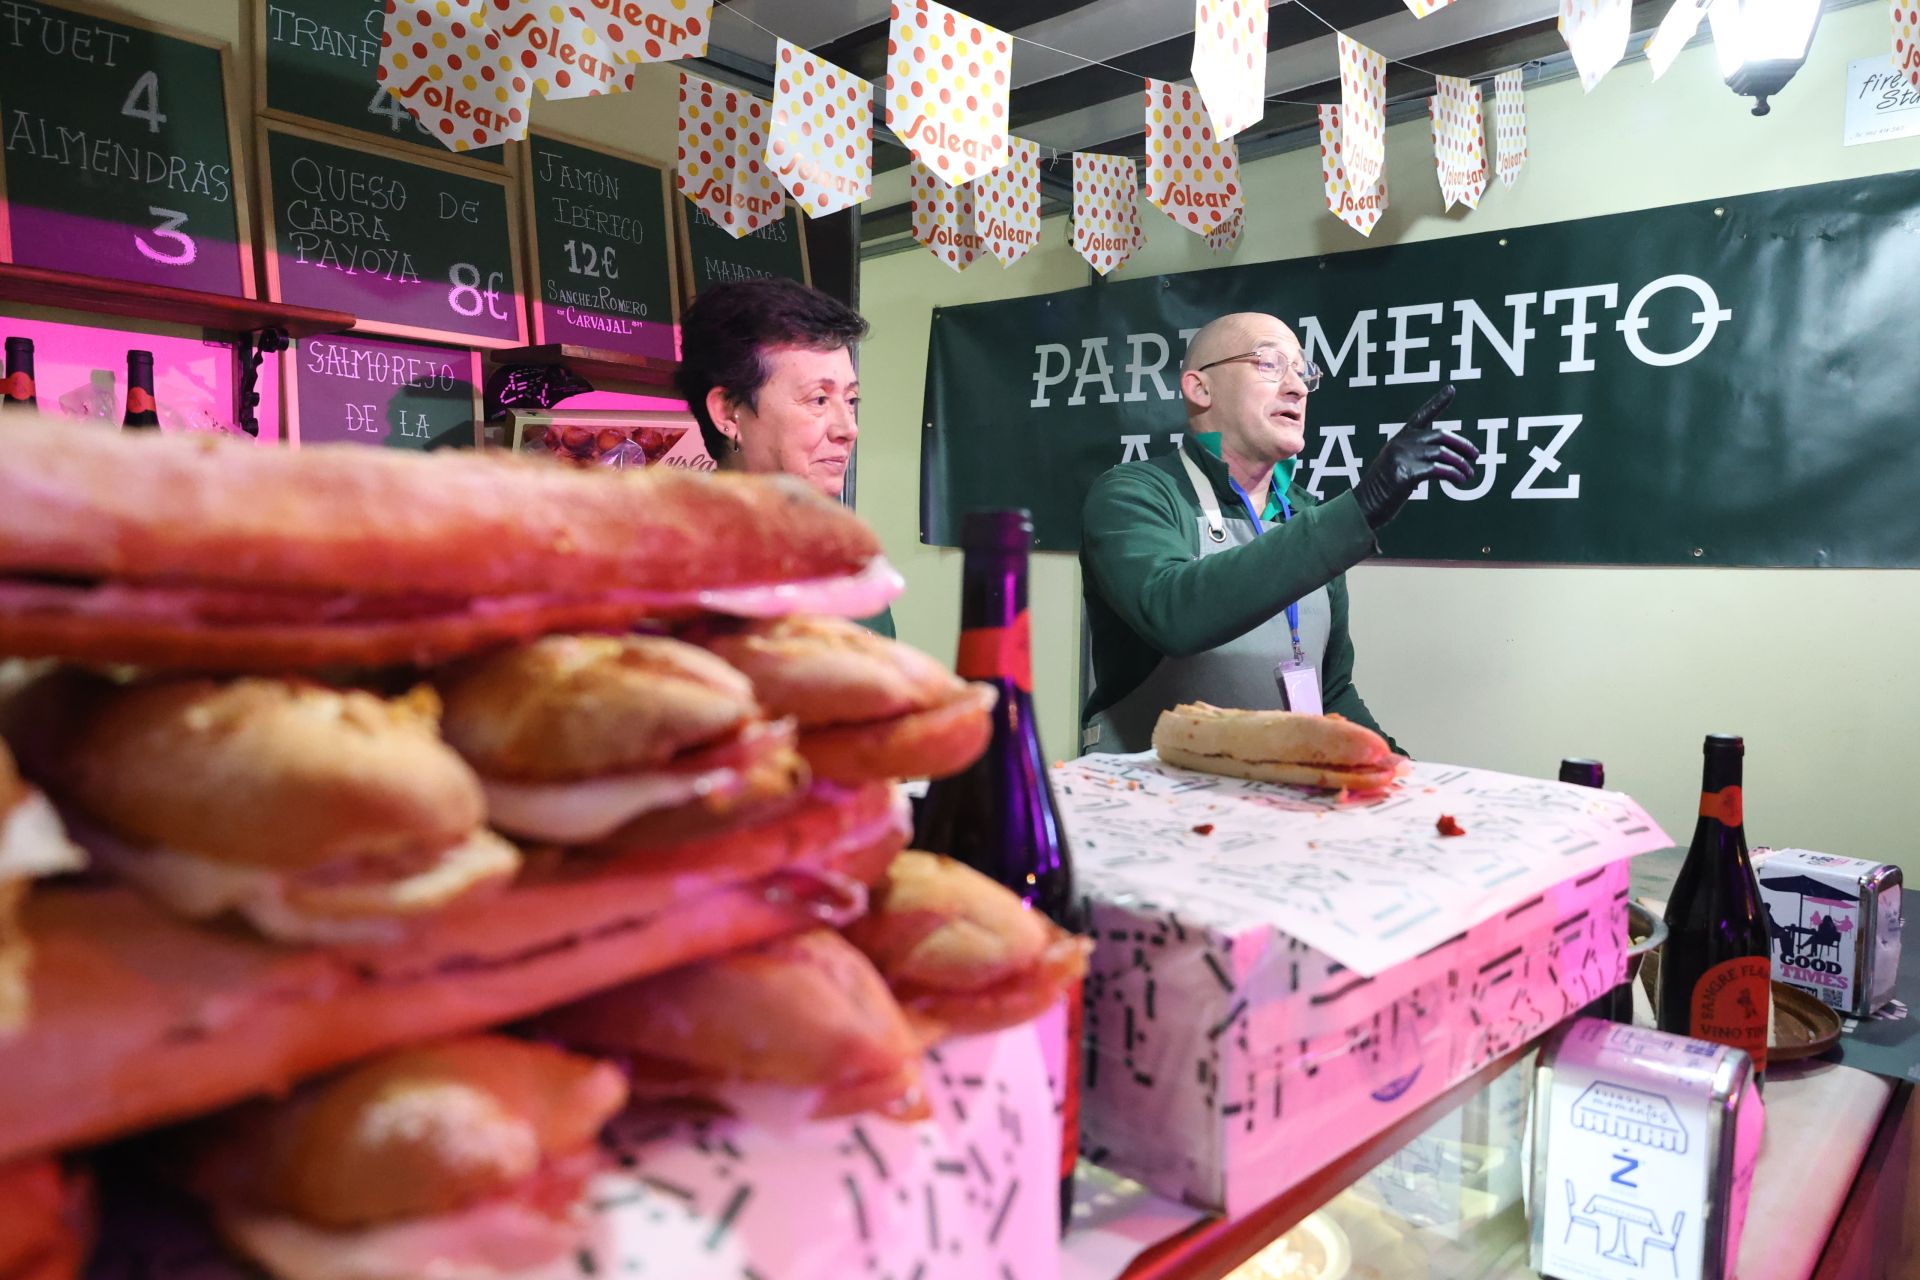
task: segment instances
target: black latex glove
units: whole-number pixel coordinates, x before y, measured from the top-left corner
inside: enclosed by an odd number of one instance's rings
[[[1455,388],[1449,383],[1427,401],[1386,445],[1361,478],[1354,492],[1369,527],[1377,531],[1394,518],[1419,484],[1435,479],[1470,485],[1480,450],[1465,438],[1433,426],[1433,419],[1448,408],[1455,396]]]

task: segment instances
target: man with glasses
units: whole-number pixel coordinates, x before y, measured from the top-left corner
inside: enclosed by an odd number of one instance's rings
[[[1421,483],[1433,478],[1469,484],[1479,452],[1469,441],[1432,425],[1454,397],[1451,385],[1429,400],[1388,443],[1352,491],[1321,504],[1292,480],[1294,462],[1305,446],[1305,402],[1322,377],[1289,327],[1271,315],[1240,313],[1220,317],[1195,333],[1179,381],[1189,423],[1181,448],[1165,456],[1119,465],[1095,482],[1084,507],[1081,558],[1095,682],[1083,719],[1086,749],[1105,752],[1145,751],[1159,713],[1182,702],[1203,701],[1226,707],[1322,710],[1380,729],[1354,687],[1344,571],[1378,551],[1374,537]]]

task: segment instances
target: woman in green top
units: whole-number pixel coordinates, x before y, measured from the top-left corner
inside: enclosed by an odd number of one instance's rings
[[[706,447],[720,469],[762,473],[786,472],[804,478],[826,496],[840,499],[858,430],[859,383],[852,350],[869,330],[861,315],[825,293],[794,281],[772,278],[719,284],[703,291],[682,317],[682,355],[675,381],[700,426]],[[890,609],[861,622],[889,638],[895,634]]]

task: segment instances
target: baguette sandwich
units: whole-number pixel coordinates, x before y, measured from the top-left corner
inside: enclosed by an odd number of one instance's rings
[[[746,676],[768,715],[791,718],[799,725],[799,749],[817,778],[850,783],[886,778],[947,776],[970,765],[988,745],[995,694],[991,686],[964,682],[932,658],[842,618],[795,616],[720,629],[703,642]]]
[[[394,701],[299,681],[249,677],[227,682],[181,678],[120,685],[68,669],[47,676],[11,700],[5,725],[29,771],[58,801],[76,840],[102,863],[177,913],[199,921],[237,914],[265,936],[284,942],[382,942],[400,936],[405,921],[504,886],[520,867],[518,850],[484,827],[484,801],[476,776],[436,733],[437,703],[429,690]]]
[[[853,513],[794,478],[711,474],[676,468],[574,470],[498,454],[416,454],[343,445],[291,450],[200,437],[94,432],[46,419],[9,425],[0,483],[0,656],[45,656],[163,668],[265,672],[439,661],[546,632],[622,628],[640,619],[712,612],[768,617],[802,610],[860,616],[876,612],[900,589],[871,532]]]
[[[1272,710],[1253,711],[1218,708],[1205,703],[1187,703],[1162,713],[1154,728],[1153,745],[1162,762],[1184,768],[1252,780],[1333,789],[1376,791],[1387,787],[1405,769],[1405,760],[1392,752],[1382,735],[1336,715],[1318,715]]]
[[[85,866],[85,856],[69,840],[59,818],[44,795],[21,780],[4,742],[0,742],[0,1040],[24,1026],[30,1013],[29,976],[31,945],[21,916],[32,880]]]
[[[577,1251],[593,1229],[583,1201],[588,1180],[603,1163],[595,1143],[601,1129],[626,1101],[626,1090],[615,1067],[544,1046],[493,1035],[479,1035],[392,1053],[300,1090],[285,1101],[252,1103],[208,1121],[189,1136],[188,1184],[213,1207],[217,1226],[231,1246],[281,1280],[558,1279],[577,1275]]]

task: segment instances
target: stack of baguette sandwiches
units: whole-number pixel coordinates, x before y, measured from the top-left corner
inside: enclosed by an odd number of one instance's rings
[[[0,1217],[0,1280],[60,1280],[84,1269],[96,1218],[87,1170],[95,1152],[131,1136],[239,1255],[284,1280],[574,1275],[602,1126],[631,1104],[748,1115],[773,1095],[804,1116],[922,1117],[921,1055],[943,1038],[1018,1025],[1055,1003],[1084,971],[1086,947],[968,868],[910,849],[896,779],[958,772],[986,747],[994,693],[845,619],[876,613],[900,588],[863,523],[799,482],[674,470],[578,471],[528,459],[321,447],[300,451],[9,421],[0,482]]]

